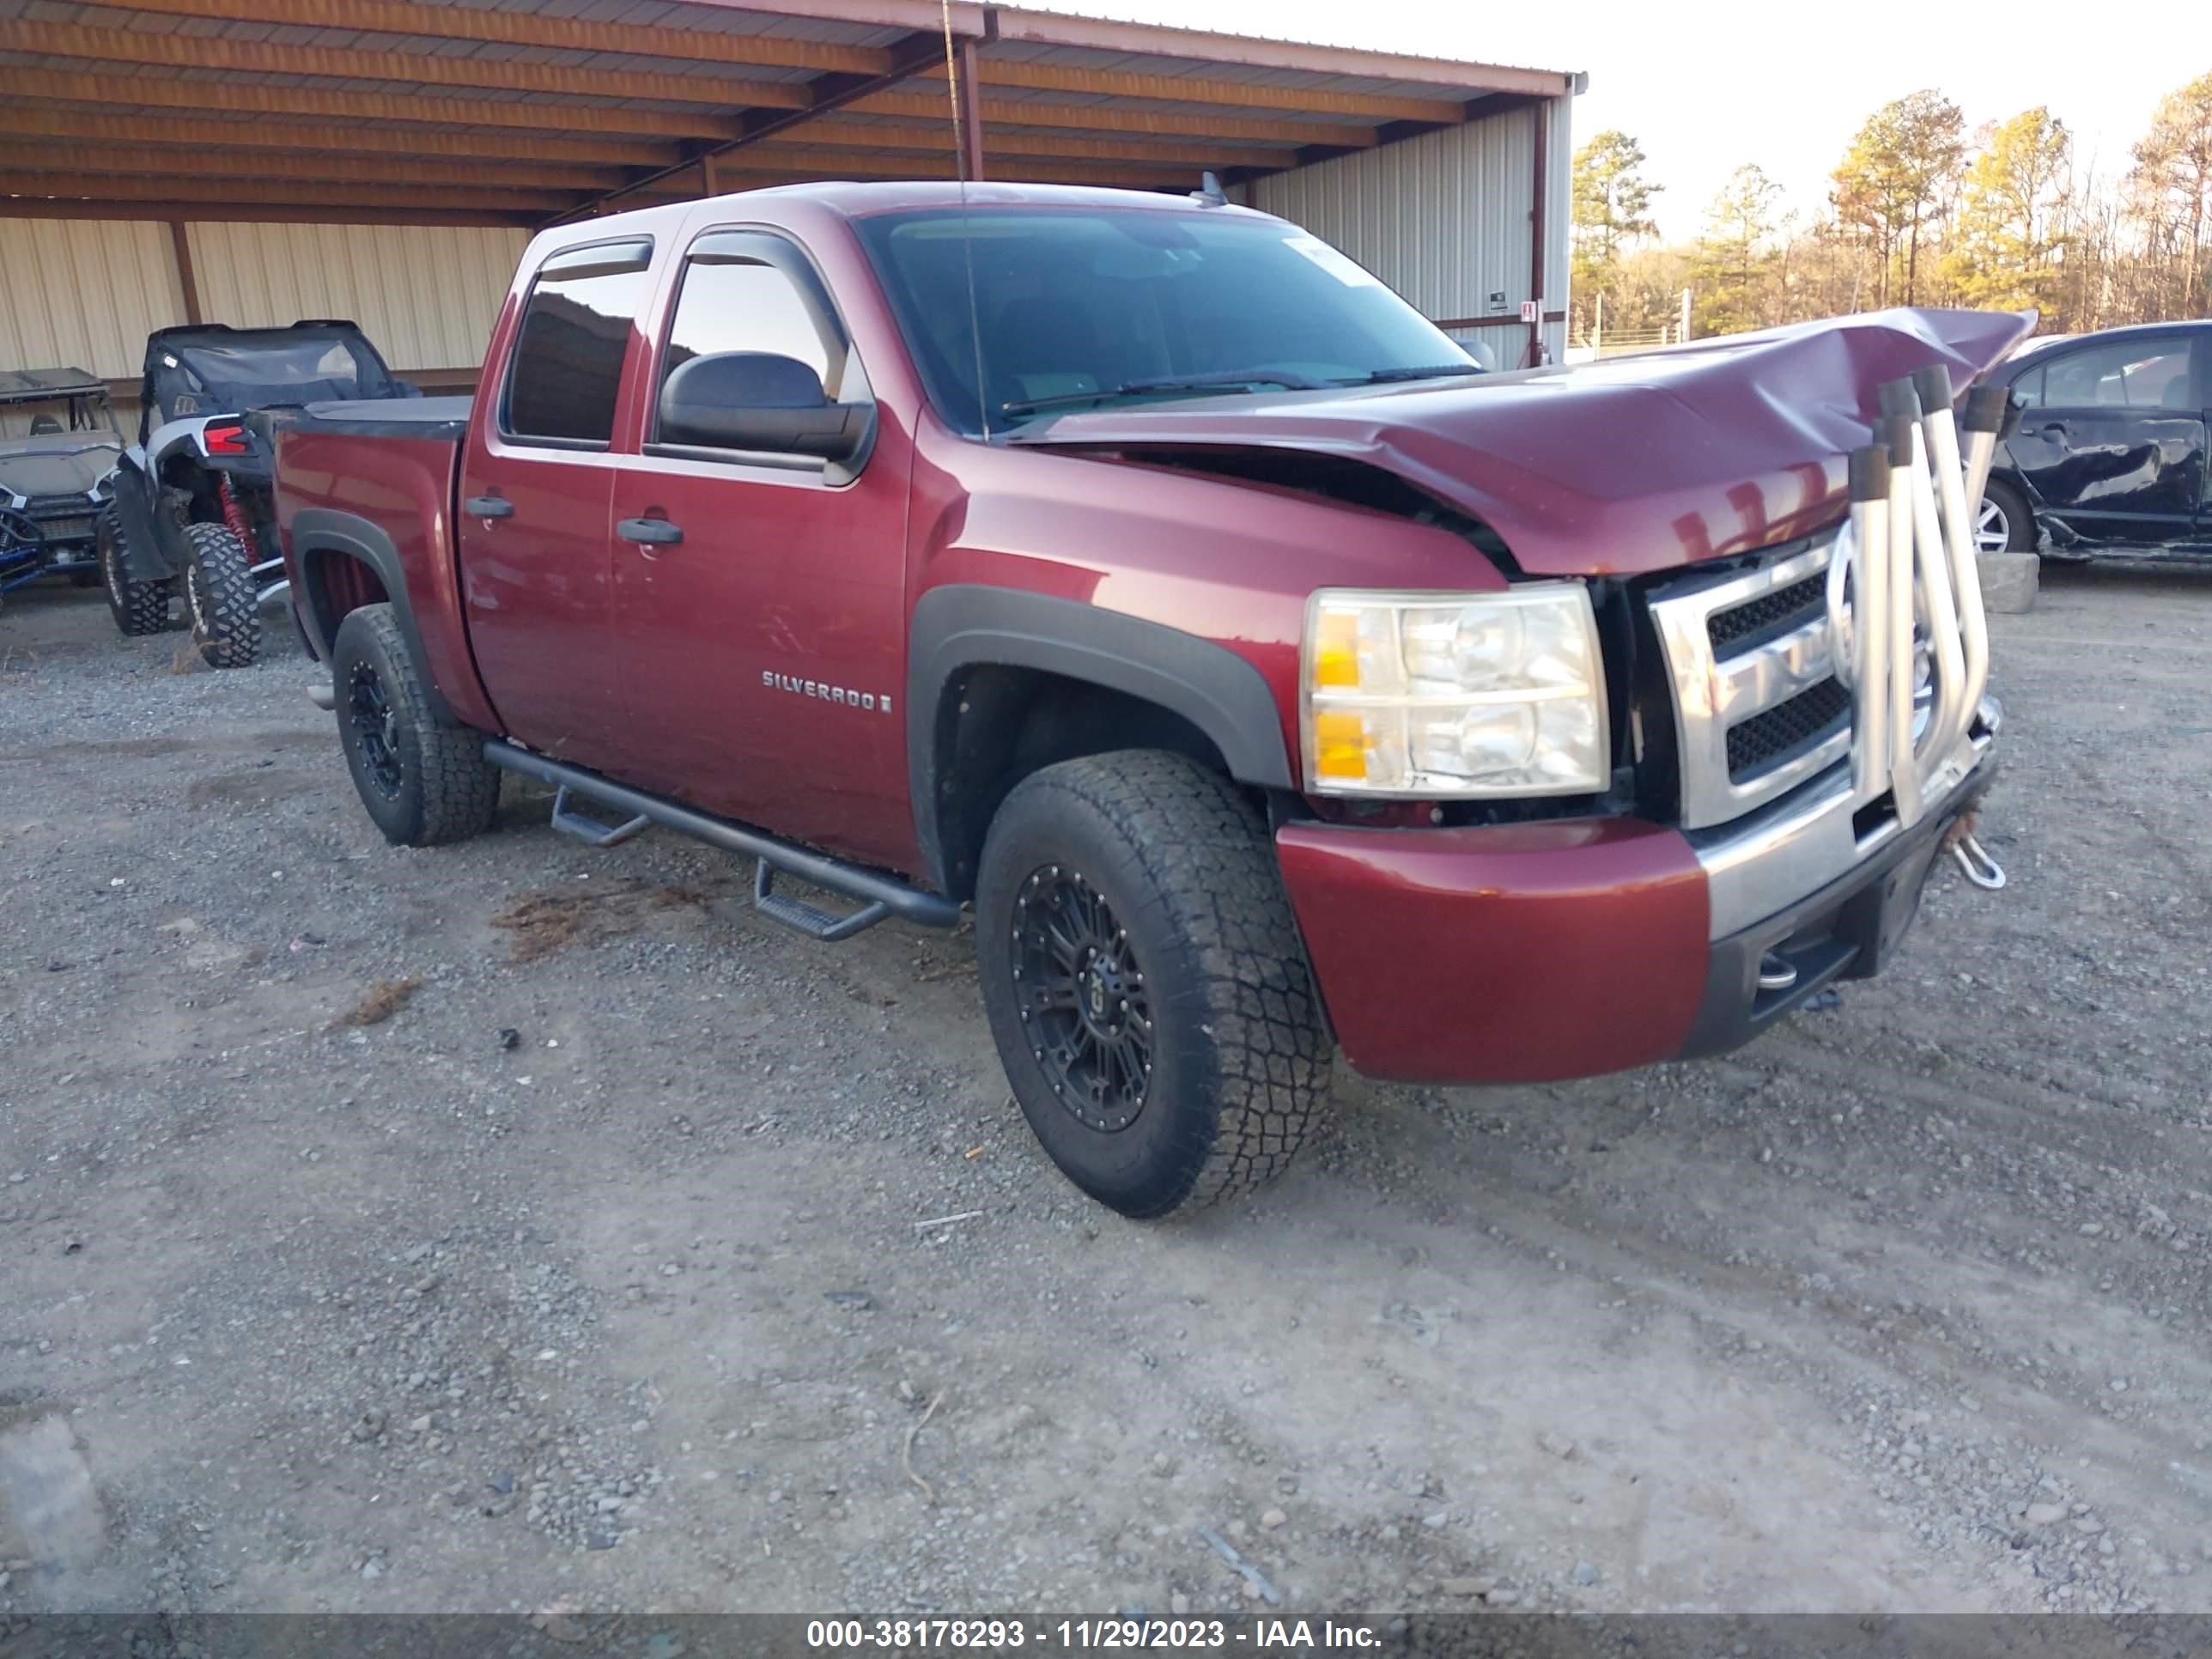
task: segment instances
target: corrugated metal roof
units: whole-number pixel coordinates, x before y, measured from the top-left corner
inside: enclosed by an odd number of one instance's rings
[[[96,182],[115,173],[83,160],[93,145],[163,145],[181,122],[229,121],[248,150],[255,122],[418,125],[426,131],[478,134],[484,163],[530,161],[533,130],[574,142],[600,136],[626,147],[603,167],[608,191],[659,169],[639,164],[637,143],[655,143],[673,168],[693,146],[734,143],[765,116],[787,124],[835,104],[852,165],[894,176],[923,151],[856,143],[852,125],[877,115],[931,120],[947,106],[938,62],[937,6],[921,0],[787,0],[780,11],[718,0],[140,0],[131,5],[70,0],[0,0],[0,210],[22,212],[27,198],[133,200],[119,212],[147,213],[146,194]],[[1161,166],[1195,172],[1231,145],[1254,167],[1254,146],[1273,147],[1288,167],[1302,146],[1363,147],[1422,123],[1447,127],[1481,112],[1484,97],[1562,96],[1565,76],[981,6],[959,0],[956,27],[976,38],[985,153],[994,125],[1022,129],[1025,142],[1006,158],[1033,174],[1053,161],[1049,134],[1069,140],[1065,165],[1098,182],[1121,143],[1131,184],[1152,184]],[[484,216],[469,184],[422,168],[409,181],[346,145],[322,150],[287,139],[287,154],[333,156],[325,201],[357,205],[363,185],[414,201],[431,222]],[[231,204],[258,212],[319,205],[312,179],[260,179],[244,159],[183,181],[185,212]],[[74,143],[35,124],[36,106],[56,96],[94,106],[103,118],[97,137]],[[731,168],[755,177],[775,167],[775,146],[732,155]],[[778,138],[805,143],[803,125]],[[571,147],[563,161],[591,165]]]

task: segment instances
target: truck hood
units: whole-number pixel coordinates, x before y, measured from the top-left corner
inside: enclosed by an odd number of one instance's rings
[[[1742,552],[1808,534],[1844,516],[1847,452],[1869,441],[1880,384],[1940,363],[1959,392],[2002,358],[2034,323],[2033,313],[1896,309],[1564,368],[1339,391],[1212,397],[1066,415],[1012,431],[1009,444],[1101,452],[1233,472],[1232,455],[1255,451],[1300,453],[1376,467],[1494,529],[1522,572],[1548,575],[1638,574]]]

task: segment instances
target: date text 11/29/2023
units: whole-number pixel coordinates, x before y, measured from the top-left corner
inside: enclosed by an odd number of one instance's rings
[[[1245,1650],[1290,1653],[1377,1649],[1386,1639],[1380,1628],[1361,1621],[1269,1618],[1237,1622],[1203,1619],[1085,1619],[1074,1620],[975,1619],[810,1620],[805,1641],[811,1650],[921,1653],[957,1650],[1056,1655],[1106,1650]]]

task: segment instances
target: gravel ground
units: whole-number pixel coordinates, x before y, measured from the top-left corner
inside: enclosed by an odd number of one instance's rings
[[[1213,1527],[1300,1609],[2212,1610],[2212,1143],[2204,932],[2210,592],[2201,574],[2054,572],[2034,613],[1996,619],[2009,756],[1986,830],[2013,883],[1995,898],[1942,874],[1893,973],[1730,1058],[1572,1085],[1460,1092],[1340,1083],[1338,1127],[1287,1179],[1256,1200],[1169,1227],[1131,1225],[1079,1199],[1046,1164],[1007,1098],[981,1018],[968,940],[883,928],[842,947],[805,942],[752,916],[744,868],[665,835],[597,854],[548,831],[543,797],[510,784],[499,830],[462,848],[410,853],[374,835],[286,634],[252,670],[181,668],[179,637],[120,641],[97,593],[17,594],[0,615],[0,839],[8,869],[0,978],[0,1609],[1241,1611],[1248,1589],[1195,1529]]]

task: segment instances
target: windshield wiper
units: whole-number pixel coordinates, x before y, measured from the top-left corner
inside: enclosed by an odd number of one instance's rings
[[[1437,365],[1383,368],[1367,374],[1333,382],[1343,386],[1377,385],[1435,378],[1454,377],[1486,373],[1478,363],[1468,362],[1460,364]]]
[[[1187,392],[1216,392],[1274,386],[1297,390],[1320,390],[1330,383],[1286,371],[1262,370],[1237,370],[1128,381],[1107,389],[1069,392],[1036,398],[1010,401],[1000,405],[1002,415],[1018,416],[1100,401],[1115,397]]]

